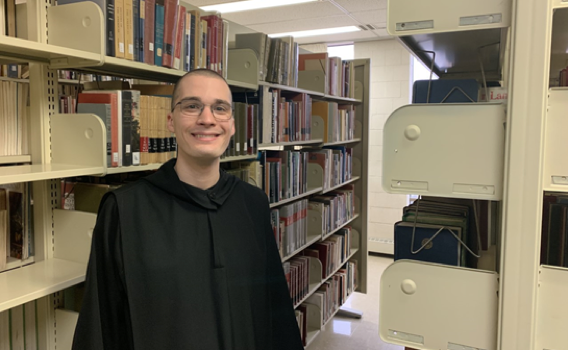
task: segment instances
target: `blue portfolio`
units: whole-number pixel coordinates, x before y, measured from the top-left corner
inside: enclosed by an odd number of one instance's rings
[[[437,234],[436,233],[444,226],[416,223],[414,245],[411,247],[412,239],[412,235],[414,223],[410,222],[398,222],[395,224],[394,235],[395,247],[394,256],[394,260],[405,259],[410,259],[456,266],[460,266],[461,248],[461,244],[448,229],[450,229],[462,240],[461,228],[457,227],[446,227]],[[433,235],[437,235],[430,243],[426,243]],[[419,249],[424,245],[423,249]]]
[[[427,102],[429,80],[418,80],[414,82],[413,89],[413,99],[412,103],[440,103],[444,100],[444,103],[466,103],[477,102],[478,96],[478,82],[474,79],[453,79],[451,80],[432,80],[430,88],[430,98]]]

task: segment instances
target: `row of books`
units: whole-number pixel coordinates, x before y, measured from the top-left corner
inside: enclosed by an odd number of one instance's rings
[[[157,163],[162,163],[175,156],[177,148],[175,137],[167,128],[166,122],[171,103],[171,97],[141,95],[140,90],[92,90],[79,93],[77,109],[77,113],[91,113],[100,117],[105,124],[107,135],[107,166],[116,167]]]
[[[30,183],[14,183],[8,184],[0,185],[0,271],[7,269],[9,261],[25,260],[34,255],[33,232],[33,217],[32,196]]]
[[[346,226],[323,241],[315,243],[308,248],[303,250],[302,254],[319,259],[322,264],[322,279],[326,279],[338,268],[345,263],[351,252],[352,230],[351,226]]]
[[[226,65],[228,42],[228,22],[223,20],[219,14],[201,16],[200,10],[189,10],[177,0],[95,0],[103,12],[106,24],[106,55],[175,69],[187,71],[199,68],[211,68],[226,77]],[[85,0],[58,0],[58,5],[80,2]]]
[[[260,161],[264,171],[263,184],[263,188],[271,203],[275,203],[284,199],[288,199],[303,194],[308,190],[308,186],[307,182],[308,172],[309,153],[304,151],[262,151],[260,154]]]
[[[475,267],[470,261],[468,265],[468,249],[479,252],[480,248],[475,248],[472,243],[477,241],[477,235],[481,233],[475,226],[475,221],[471,216],[472,211],[469,206],[459,203],[443,202],[443,199],[431,200],[417,199],[410,205],[403,208],[402,220],[394,224],[394,260],[410,259],[457,266]]]
[[[37,300],[31,301],[0,312],[0,350],[20,349],[24,350],[35,350],[39,349],[39,335],[37,309]]]
[[[310,151],[309,162],[317,164],[323,169],[323,189],[327,190],[340,185],[352,179],[352,159],[353,149],[342,146],[326,146],[325,148]]]
[[[353,140],[355,133],[355,106],[348,104],[339,104],[335,102],[327,102],[319,101],[312,104],[312,115],[316,115],[322,118],[324,125],[323,142],[326,143]]]
[[[324,281],[317,291],[307,298],[305,303],[317,306],[322,311],[322,324],[326,323],[346,300],[356,288],[358,283],[357,266],[357,260],[353,259],[344,263],[344,266],[328,279]]]
[[[283,263],[283,267],[288,285],[288,286],[294,307],[297,307],[304,298],[309,294],[310,270],[310,259],[305,256],[297,256],[292,259]]]
[[[308,314],[307,309],[305,304],[301,304],[294,310],[295,312],[296,321],[297,321],[300,332],[301,337],[304,347],[307,346],[307,334],[308,318]]]
[[[321,231],[324,236],[340,227],[355,216],[355,196],[354,185],[347,185],[337,190],[327,193],[324,195],[313,196],[309,198],[308,211],[312,211],[322,218],[322,222]]]
[[[342,60],[338,57],[330,57],[327,52],[324,53],[303,54],[299,55],[298,66],[298,71],[321,71],[325,79],[325,93],[334,96],[350,98],[355,98],[355,79],[354,62]]]
[[[311,140],[312,108],[312,99],[309,94],[301,93],[292,93],[282,90],[260,85],[258,92],[250,93],[238,93],[233,95],[234,101],[245,102],[252,104],[257,104],[259,111],[258,125],[259,139],[260,143],[265,144],[282,142],[303,141]]]
[[[295,43],[292,36],[286,36],[278,38],[270,38],[264,33],[257,32],[255,33],[244,33],[236,34],[235,41],[235,48],[243,48],[252,49],[257,55],[260,69],[259,76],[261,81],[269,82],[296,87],[298,83],[298,62],[299,48],[298,43]]]
[[[568,267],[568,195],[561,193],[546,193],[543,199],[543,211],[541,241],[541,264],[563,267]]]
[[[224,152],[223,157],[250,155],[255,155],[258,150],[258,126],[259,112],[258,105],[239,102],[233,102],[233,114],[235,129],[235,133],[230,142],[226,151]]]
[[[0,156],[29,154],[29,129],[30,125],[29,106],[29,84],[25,83],[10,81],[0,81]]]
[[[308,200],[304,199],[271,210],[271,215],[270,220],[279,251],[282,257],[288,256],[307,243],[308,231],[308,220],[307,216]]]

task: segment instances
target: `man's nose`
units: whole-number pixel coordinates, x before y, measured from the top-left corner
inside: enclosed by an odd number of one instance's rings
[[[202,111],[199,117],[198,118],[198,122],[202,124],[215,124],[216,120],[213,114],[210,106],[204,106]]]

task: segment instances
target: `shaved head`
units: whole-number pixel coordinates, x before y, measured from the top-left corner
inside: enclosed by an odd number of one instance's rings
[[[197,69],[188,72],[179,79],[176,83],[174,87],[173,96],[171,102],[171,109],[173,109],[177,102],[176,102],[179,98],[179,92],[180,84],[185,78],[193,76],[203,76],[221,79],[227,86],[230,90],[229,86],[225,79],[218,73],[212,70],[208,69]]]

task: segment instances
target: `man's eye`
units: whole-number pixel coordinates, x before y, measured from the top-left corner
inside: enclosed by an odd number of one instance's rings
[[[187,109],[194,110],[201,109],[201,106],[197,104],[188,104],[183,107]]]
[[[215,105],[215,110],[221,112],[225,112],[229,109],[225,106],[221,105],[217,105],[216,107]]]

